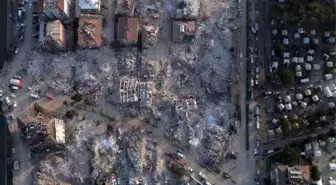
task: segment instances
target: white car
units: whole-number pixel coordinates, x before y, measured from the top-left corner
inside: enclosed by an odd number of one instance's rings
[[[7,105],[11,104],[10,103],[10,101],[9,97],[6,97],[5,100]]]
[[[17,107],[17,103],[14,101],[13,103],[13,107],[16,108]]]
[[[331,91],[336,91],[336,85],[334,84],[332,84],[329,86]]]
[[[207,180],[207,177],[201,172],[200,171],[198,175],[203,179]]]
[[[29,8],[33,7],[32,6],[31,2],[29,5]]]
[[[10,94],[11,99],[12,98],[16,98],[16,95],[12,94]]]
[[[39,95],[35,94],[30,94],[30,97],[38,99],[40,98]]]
[[[254,149],[254,155],[258,155],[258,150],[256,149]]]
[[[189,167],[186,169],[192,173],[194,170],[190,167]]]
[[[185,157],[182,153],[178,152],[177,151],[177,156],[182,159],[186,158]]]

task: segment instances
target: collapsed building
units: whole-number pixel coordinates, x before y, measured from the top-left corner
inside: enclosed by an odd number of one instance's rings
[[[77,45],[81,48],[93,48],[100,47],[102,44],[102,17],[103,16],[99,15],[81,14],[79,18],[78,27],[78,41]]]
[[[152,102],[153,86],[153,82],[145,82],[141,81],[137,78],[132,78],[122,77],[120,81],[119,94],[120,92],[120,102],[123,103],[132,103],[139,102],[141,108],[146,108],[150,107]]]
[[[175,17],[173,18],[180,20],[194,20],[198,18],[200,14],[200,0],[175,0],[174,3],[175,11],[174,13]]]
[[[117,31],[117,40],[120,44],[124,45],[128,45],[137,44],[138,42],[139,26],[139,22],[138,18],[134,17],[120,17],[118,18]]]
[[[143,25],[141,31],[141,38],[142,48],[149,48],[151,46],[155,45],[158,39],[159,31],[159,27],[154,25]]]
[[[37,12],[46,20],[55,20],[70,21],[71,19],[71,13],[72,5],[71,0],[38,0],[37,3]]]
[[[194,21],[173,21],[172,24],[172,40],[175,42],[180,42],[184,39],[187,38],[194,37],[196,33],[196,22]]]
[[[44,38],[43,47],[47,50],[65,50],[66,48],[66,36],[65,29],[62,22],[60,20],[57,20],[53,21],[47,22],[46,27],[46,34]]]

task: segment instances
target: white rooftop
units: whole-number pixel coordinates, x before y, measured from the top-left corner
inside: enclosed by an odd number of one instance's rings
[[[65,142],[65,128],[64,121],[59,119],[56,119],[55,117],[55,123],[56,139],[57,143],[61,143],[64,144]]]
[[[100,0],[79,0],[79,5],[81,9],[86,10],[90,10],[94,9],[99,10],[100,8]]]

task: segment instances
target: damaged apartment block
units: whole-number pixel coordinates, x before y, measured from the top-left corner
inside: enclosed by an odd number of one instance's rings
[[[103,19],[101,15],[81,14],[79,18],[78,29],[78,44],[77,42],[78,47],[83,48],[96,48],[101,46],[102,44],[102,19]]]
[[[117,6],[116,4],[115,14],[119,16],[129,17],[133,17],[134,15],[134,11],[135,7],[134,2],[133,0],[117,0]]]
[[[53,21],[47,22],[46,27],[46,34],[43,40],[43,48],[49,51],[62,51],[66,49],[66,36],[65,29],[62,22],[60,20],[57,20]]]
[[[72,17],[71,17],[72,1],[70,0],[38,0],[37,7],[37,12],[41,14],[45,21],[46,20],[60,20],[66,22],[70,21]]]

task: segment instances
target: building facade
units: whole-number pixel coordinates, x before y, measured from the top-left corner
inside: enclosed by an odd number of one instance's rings
[[[66,48],[66,35],[64,27],[61,21],[59,20],[54,20],[56,21],[51,21],[47,23],[46,28],[46,34],[44,42],[45,42],[45,48],[48,50],[65,50]]]
[[[71,19],[71,7],[72,5],[71,0],[38,0],[37,8],[37,12],[41,14],[46,20],[55,20],[70,21]]]

